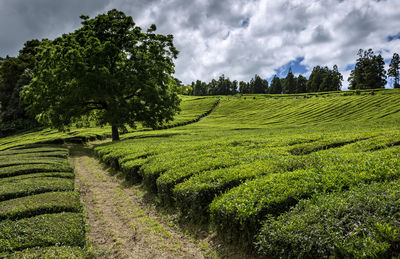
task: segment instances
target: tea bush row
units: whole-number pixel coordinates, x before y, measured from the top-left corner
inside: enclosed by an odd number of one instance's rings
[[[399,181],[392,182],[374,183],[368,185],[363,184],[342,193],[333,193],[316,197],[312,199],[302,201],[290,211],[277,217],[270,217],[264,221],[256,240],[256,245],[260,253],[267,258],[392,258],[400,255],[400,232],[399,228],[400,216],[400,208],[399,204],[400,194]]]
[[[0,252],[12,252],[21,250],[27,248],[52,246],[56,245],[67,246],[76,246],[83,247],[85,243],[84,233],[85,233],[83,218],[82,213],[63,212],[65,213],[47,214],[41,215],[14,221],[12,220],[6,220],[0,221]]]
[[[257,231],[261,219],[267,214],[278,215],[284,212],[294,205],[300,200],[316,194],[341,190],[362,183],[394,179],[400,177],[400,160],[398,154],[389,152],[380,154],[358,154],[360,157],[358,162],[350,160],[338,160],[324,166],[290,172],[269,175],[248,181],[218,197],[211,203],[210,208],[212,221],[222,236],[226,236],[227,239],[234,239],[238,238],[247,242],[251,241],[253,234]]]
[[[79,194],[75,192],[47,192],[41,194],[33,195],[9,200],[0,202],[0,220],[9,219],[17,219],[29,217],[41,214],[63,212],[81,212],[81,206],[79,198]]]

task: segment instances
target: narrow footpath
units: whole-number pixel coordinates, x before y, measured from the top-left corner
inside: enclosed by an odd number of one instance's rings
[[[86,216],[86,221],[88,225],[88,238],[94,258],[205,258],[203,254],[205,251],[199,248],[199,244],[195,244],[190,238],[164,223],[156,214],[155,210],[144,204],[139,193],[134,192],[141,192],[134,188],[124,188],[120,181],[107,170],[93,155],[90,149],[81,145],[71,145],[70,150],[70,161],[74,168],[76,176],[76,187],[80,193]]]

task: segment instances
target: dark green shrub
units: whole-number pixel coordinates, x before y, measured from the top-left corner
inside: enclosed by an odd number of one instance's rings
[[[400,217],[400,185],[398,181],[389,183],[375,183],[352,188],[348,191],[341,193],[333,193],[328,195],[316,197],[310,200],[304,200],[288,212],[276,218],[271,217],[265,221],[257,237],[256,245],[260,253],[267,258],[386,258],[398,257],[400,253],[400,231],[399,227]]]
[[[0,252],[13,252],[27,248],[42,247],[55,245],[68,246],[78,246],[83,247],[85,243],[85,231],[82,213],[74,213],[64,212],[66,213],[50,214],[45,214],[15,221],[9,220],[0,221]]]
[[[30,217],[36,215],[48,213],[53,213],[66,211],[67,212],[81,212],[81,205],[79,199],[79,194],[75,192],[49,192],[40,194],[28,196],[0,202],[0,220],[9,219],[15,219],[19,218]]]

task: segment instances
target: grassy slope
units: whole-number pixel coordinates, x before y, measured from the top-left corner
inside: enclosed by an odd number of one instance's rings
[[[131,133],[125,141],[100,145],[96,149],[97,155],[106,162],[117,166],[136,179],[142,179],[149,189],[157,192],[166,204],[172,203],[195,219],[210,220],[225,239],[249,243],[253,242],[267,215],[275,217],[289,213],[299,201],[329,193],[340,193],[361,183],[392,181],[400,176],[399,168],[400,112],[400,92],[396,90],[377,91],[373,96],[368,92],[351,95],[347,93],[324,94],[308,98],[292,96],[275,97],[263,96],[222,97],[220,104],[210,115],[198,123],[163,131]],[[375,248],[382,256],[394,252],[390,242],[399,242],[395,238],[382,248]],[[355,247],[362,249],[367,246],[346,246],[345,254]],[[257,242],[265,254],[270,255],[262,242]]]
[[[279,219],[291,218],[290,213],[304,214],[309,206],[296,207],[299,201],[306,203],[308,197],[321,197],[323,203],[327,192],[334,197],[361,182],[366,183],[397,180],[399,173],[399,128],[400,92],[396,90],[385,90],[372,95],[368,92],[362,92],[360,96],[347,93],[331,93],[305,97],[303,95],[222,97],[220,103],[210,115],[196,123],[167,130],[149,131],[139,131],[123,135],[120,142],[98,145],[95,150],[101,159],[122,169],[131,177],[142,179],[149,189],[157,192],[165,203],[175,205],[194,219],[210,220],[223,237],[245,243],[256,241],[259,250],[269,256],[278,250],[292,251],[290,247],[276,247],[282,242],[277,242],[273,250],[263,241],[271,222],[270,215],[278,221],[274,224],[277,241],[284,237],[278,230],[285,223]],[[26,145],[44,142],[61,142],[67,138],[71,140],[78,138],[94,139],[108,134],[109,128],[75,129],[66,134],[48,130],[23,134],[0,139],[0,158],[22,153],[24,162],[29,151],[42,156],[41,147],[23,150]],[[182,112],[171,125],[192,121],[211,109],[217,97],[184,97]],[[387,255],[393,252],[398,238],[395,234],[393,239],[375,242],[362,239],[346,243],[344,254],[352,255],[351,251],[366,248],[352,243],[379,244],[378,248],[370,246],[372,253]],[[35,215],[34,211],[47,211],[39,203],[20,211],[19,207],[14,209],[7,200],[8,210],[3,212],[15,219],[28,215]],[[49,178],[51,172],[41,173],[36,171],[37,177],[25,177],[19,173],[5,173],[12,183],[19,181],[24,184],[27,194],[40,192],[31,192],[32,187],[26,184],[28,179]],[[65,153],[55,147],[46,151],[52,157],[65,157]],[[61,175],[66,173],[55,172],[54,178],[69,178]],[[376,232],[373,228],[365,233],[365,235]],[[56,196],[49,204],[58,203]],[[324,246],[321,251],[333,252]],[[292,250],[306,255],[307,251]],[[72,212],[75,205],[72,201],[70,205]],[[5,165],[10,163],[3,159]],[[23,166],[36,167],[28,164]]]

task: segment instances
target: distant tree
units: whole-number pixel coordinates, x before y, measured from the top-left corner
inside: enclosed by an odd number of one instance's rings
[[[243,81],[240,81],[239,84],[239,92],[242,94],[248,94],[250,92],[250,88],[248,83]]]
[[[193,95],[198,96],[202,96],[207,95],[207,89],[206,84],[199,80],[195,81],[197,82],[192,82],[193,94]]]
[[[357,60],[354,70],[352,70],[348,80],[350,84],[349,88],[353,90],[358,89],[369,89],[384,88],[386,81],[386,72],[384,68],[385,63],[381,55],[374,55],[372,49],[365,50],[360,49],[358,53],[359,58]]]
[[[341,89],[343,77],[339,71],[337,65],[334,65],[332,71],[327,66],[323,67],[319,66],[314,67],[307,83],[307,92],[317,92],[334,91],[338,91]]]
[[[338,70],[338,69],[337,65],[334,65],[332,70],[330,72],[332,75],[331,87],[329,88],[331,92],[332,91],[340,91],[342,86],[343,77],[341,73]]]
[[[258,75],[256,74],[254,77],[254,79],[252,79],[250,85],[251,85],[252,93],[257,94],[259,94],[266,93],[268,89],[268,81],[263,79]]]
[[[271,83],[270,88],[269,86],[269,91],[267,91],[271,94],[281,94],[282,92],[282,88],[281,81],[277,75],[275,75],[272,80]]]
[[[290,68],[286,77],[285,80],[284,84],[282,88],[283,88],[283,93],[288,94],[292,94],[296,92],[296,79],[293,74]]]
[[[312,73],[311,73],[306,86],[307,92],[316,92],[320,91],[320,87],[324,79],[324,77],[327,72],[328,68],[326,67],[324,68],[320,66],[315,66],[312,71]]]
[[[304,76],[300,75],[299,75],[297,79],[296,86],[297,86],[296,89],[296,93],[305,93],[307,92],[306,88],[307,80]]]
[[[112,125],[112,141],[119,140],[119,128],[124,128],[126,124],[135,127],[136,122],[141,122],[144,126],[156,127],[166,121],[171,120],[178,109],[180,101],[177,94],[176,83],[172,76],[174,69],[173,59],[177,57],[178,52],[173,45],[173,35],[166,36],[154,33],[156,26],[152,24],[146,32],[142,32],[140,27],[137,27],[130,16],[126,16],[123,12],[113,9],[105,14],[101,14],[91,19],[87,16],[81,16],[82,22],[82,27],[72,33],[66,34],[52,41],[45,41],[39,48],[37,61],[33,71],[34,77],[31,83],[23,92],[24,99],[29,103],[29,112],[35,115],[39,122],[46,124],[61,130],[66,128],[88,116],[98,125]]]
[[[238,82],[239,81],[235,80],[231,82],[229,92],[230,90],[230,94],[235,95],[238,91]]]
[[[400,60],[399,54],[395,53],[394,52],[388,71],[388,76],[394,78],[394,88],[400,88],[399,79]]]

